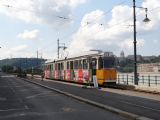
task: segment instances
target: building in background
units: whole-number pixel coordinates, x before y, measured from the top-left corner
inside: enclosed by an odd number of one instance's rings
[[[141,55],[137,55],[137,62],[139,62],[143,60],[143,57]],[[127,59],[134,61],[134,55],[129,55],[128,54]]]
[[[119,62],[125,62],[126,60],[124,52],[125,51],[121,51],[120,53],[120,57],[118,58],[119,60]]]
[[[147,64],[138,64],[137,68],[139,69],[137,69],[139,73],[144,73],[148,72],[153,73],[160,73],[160,63],[151,63]]]

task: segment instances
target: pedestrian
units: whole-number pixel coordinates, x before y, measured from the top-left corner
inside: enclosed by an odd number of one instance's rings
[[[34,76],[33,73],[31,73],[31,77],[33,80]]]
[[[44,77],[44,72],[42,72],[41,77],[42,78],[41,81],[43,81]]]

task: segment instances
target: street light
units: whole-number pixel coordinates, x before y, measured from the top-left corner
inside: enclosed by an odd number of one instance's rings
[[[148,18],[147,13],[148,9],[146,8],[144,8],[146,13],[146,16],[144,20],[142,21],[145,22],[147,22],[145,23],[152,21]]]
[[[133,26],[134,34],[134,43],[133,41],[134,45],[134,84],[137,85],[138,85],[138,81],[137,70],[137,52],[136,43],[137,45],[136,36],[136,9],[135,11],[136,5],[135,4],[135,0],[133,0],[133,22],[134,28]],[[139,7],[140,8],[145,9],[146,15],[144,20],[142,21],[145,22],[149,22],[150,21],[148,17],[147,18],[147,13],[148,9],[147,8]]]

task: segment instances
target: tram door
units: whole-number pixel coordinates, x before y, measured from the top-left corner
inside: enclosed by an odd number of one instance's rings
[[[74,74],[73,65],[73,61],[70,61],[70,70],[69,74],[70,72],[69,79],[72,80],[74,79]]]
[[[96,71],[97,63],[97,59],[96,58],[92,58],[91,65],[92,72],[92,76],[96,75]]]

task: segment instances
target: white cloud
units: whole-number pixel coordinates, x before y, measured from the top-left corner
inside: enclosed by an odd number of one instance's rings
[[[67,17],[65,18],[70,18],[72,13],[72,8],[76,7],[77,5],[85,3],[88,0],[4,0],[6,1],[1,1],[1,4],[5,5],[9,5],[9,7],[0,7],[0,12],[12,17],[20,19],[27,22],[32,22],[38,24],[38,23],[42,24],[47,24],[51,25],[55,27],[59,27],[68,24],[69,21],[72,21],[69,19],[63,19],[56,17],[58,16]]]
[[[125,40],[121,43],[118,45],[122,48],[124,48],[131,49],[132,51],[133,47],[133,39],[127,39]],[[143,47],[145,43],[143,39],[138,39],[137,42],[137,47]]]
[[[82,20],[81,25],[77,32],[73,35],[71,43],[68,49],[71,55],[72,54],[78,53],[80,51],[85,51],[91,49],[99,49],[107,51],[112,51],[117,54],[119,54],[119,51],[124,50],[128,53],[131,54],[133,53],[133,11],[132,13],[133,8],[126,5],[118,5],[120,6],[115,6],[112,11],[112,16],[110,20],[106,22],[106,19],[104,15],[104,12],[100,10],[93,11],[84,15],[83,19]],[[160,25],[160,12],[156,10],[156,13],[154,13],[154,17],[156,17],[153,21],[152,19],[151,12],[153,13],[151,10],[148,16],[151,20],[151,23],[147,24],[142,23],[142,19],[143,20],[145,16],[145,12],[142,10],[138,9],[136,10],[137,16],[137,32],[140,33],[148,34],[148,32],[157,29],[157,24]],[[155,2],[149,1],[151,0],[147,0],[141,5],[144,7],[148,7],[149,10],[153,9],[158,6],[160,6],[160,1],[158,0],[152,0]],[[145,44],[145,39],[141,38],[139,39],[137,35],[137,46],[142,48]],[[158,4],[156,5],[153,4]]]
[[[121,44],[125,43],[127,39],[131,37],[131,30],[127,28],[120,24],[115,26],[113,26],[113,22],[115,25],[115,21],[117,21],[115,18],[110,21],[106,24],[100,25],[105,22],[104,12],[99,10],[95,10],[97,11],[94,11],[85,15],[82,20],[81,25],[81,26],[77,32],[73,35],[73,39],[70,45],[69,50],[71,54],[77,52],[82,51],[82,50],[86,51],[90,49],[100,49],[108,51],[117,51],[123,46],[119,44]],[[113,13],[115,14],[116,13],[113,9]],[[119,14],[121,13],[116,14],[119,15]],[[117,9],[116,10],[117,12]],[[95,22],[92,22],[93,21]],[[90,24],[87,24],[88,23]]]
[[[159,25],[160,21],[159,23],[160,19],[160,11],[159,13],[160,9],[160,0],[145,0],[142,5],[144,7],[148,8],[148,18],[152,21],[150,23],[150,27],[155,28],[155,29],[159,28],[160,24]]]
[[[1,58],[5,58],[10,56],[11,57],[26,57],[25,54],[29,52],[24,52],[27,50],[28,46],[24,44],[25,45],[19,45],[15,47],[13,47],[9,49],[4,47],[3,49],[0,49],[1,53]]]
[[[23,33],[20,33],[16,36],[21,39],[32,40],[38,39],[39,35],[39,30],[36,29],[31,31],[26,30],[25,29]]]
[[[10,49],[15,52],[20,52],[26,49],[27,47],[27,45],[21,45],[17,46],[13,48]]]

